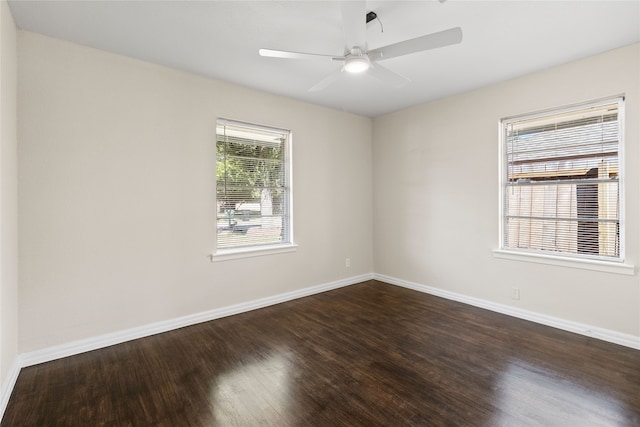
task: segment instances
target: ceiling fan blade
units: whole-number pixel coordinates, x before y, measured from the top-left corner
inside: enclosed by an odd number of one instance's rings
[[[396,57],[418,52],[434,49],[451,45],[461,43],[463,35],[461,27],[456,27],[450,29],[407,40],[375,49],[367,52],[371,60],[382,60]]]
[[[341,2],[342,19],[345,35],[345,40],[347,49],[350,49],[354,47],[359,47],[363,50],[366,50],[366,1],[359,1],[345,0]]]
[[[379,64],[372,64],[368,71],[370,75],[384,82],[388,83],[394,87],[399,88],[404,86],[410,82],[411,80]]]
[[[312,53],[295,52],[278,50],[266,49],[259,49],[259,55],[265,57],[269,57],[291,59],[311,59],[318,60],[316,59],[327,60],[343,60],[345,57],[337,57],[333,55],[318,54]]]
[[[336,81],[340,77],[342,73],[342,69],[339,69],[329,75],[317,83],[308,90],[314,92],[320,91],[324,89]]]

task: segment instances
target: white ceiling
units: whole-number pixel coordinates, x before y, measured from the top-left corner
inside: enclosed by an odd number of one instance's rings
[[[320,92],[309,92],[309,88],[339,67],[340,63],[266,58],[258,56],[258,48],[264,48],[342,55],[345,49],[340,6],[337,1],[191,1],[185,0],[163,1],[103,1],[13,0],[10,4],[16,24],[19,28],[175,68],[306,101],[363,115],[373,117],[446,96],[476,88],[640,41],[640,0],[620,1],[483,1],[368,1],[366,9],[377,12],[379,19],[366,25],[369,49],[457,26],[462,27],[464,36],[461,44],[382,61],[382,65],[409,78],[412,82],[400,90],[366,75],[343,75],[337,82]]]

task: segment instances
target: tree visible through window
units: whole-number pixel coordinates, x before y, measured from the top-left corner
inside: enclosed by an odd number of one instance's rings
[[[216,147],[217,249],[223,249],[282,244],[290,243],[290,196],[288,155],[289,151],[289,132],[285,131],[223,120],[218,120],[216,132]]]
[[[507,249],[580,257],[586,257],[610,260],[622,260],[621,200],[622,164],[620,160],[622,98],[557,111],[502,120],[504,175],[503,179],[502,248]]]

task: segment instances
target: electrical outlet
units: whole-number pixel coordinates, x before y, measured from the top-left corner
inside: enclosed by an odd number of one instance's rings
[[[350,258],[346,258],[345,261],[345,267],[348,267],[346,268],[350,267],[351,263]]]
[[[520,289],[516,287],[513,287],[511,290],[511,298],[515,300],[519,300],[520,298]]]

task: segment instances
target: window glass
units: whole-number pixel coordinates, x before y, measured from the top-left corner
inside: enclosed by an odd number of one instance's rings
[[[621,152],[621,121],[622,99],[614,99],[545,113],[502,120],[504,170],[502,196],[502,249],[611,260],[623,260],[623,249],[621,222],[622,169]]]
[[[290,135],[288,131],[263,127],[225,120],[219,120],[217,126],[216,149],[217,249],[249,248],[291,243],[290,204],[290,188],[289,153]]]

